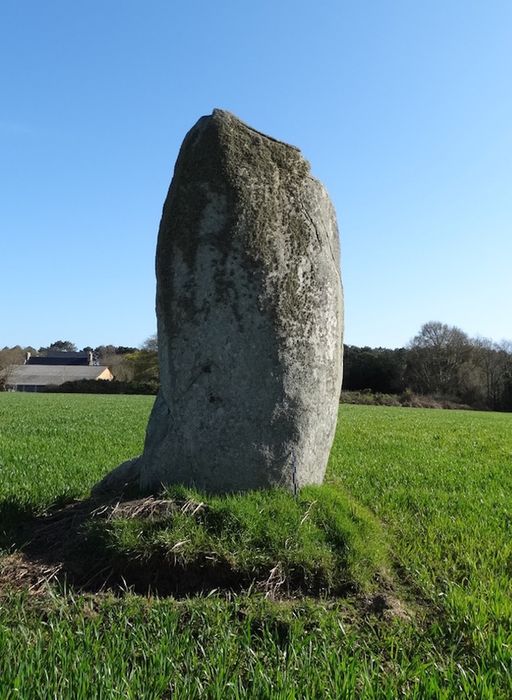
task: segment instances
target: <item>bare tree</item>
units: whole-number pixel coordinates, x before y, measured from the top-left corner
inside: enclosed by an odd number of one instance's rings
[[[142,350],[152,352],[158,352],[158,337],[156,333],[147,338],[144,342],[141,347]]]
[[[412,339],[409,345],[408,370],[408,379],[414,389],[422,393],[437,393],[458,395],[460,393],[464,366],[469,361],[471,354],[471,344],[467,335],[459,328],[436,321],[431,321],[424,324],[417,335]]]

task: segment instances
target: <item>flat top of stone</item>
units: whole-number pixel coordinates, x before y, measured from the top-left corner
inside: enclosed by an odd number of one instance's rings
[[[288,147],[300,153],[300,149],[293,145],[268,135],[254,128],[242,120],[232,113],[226,110],[215,108],[211,115],[206,116],[207,119],[213,119],[230,123],[234,126],[234,122],[238,126],[242,126],[254,133],[255,133],[271,141]]]

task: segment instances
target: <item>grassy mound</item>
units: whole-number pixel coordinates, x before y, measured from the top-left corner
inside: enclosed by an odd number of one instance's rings
[[[385,567],[386,546],[377,522],[368,512],[334,487],[305,487],[296,498],[283,491],[261,491],[225,496],[207,496],[179,486],[169,490],[162,497],[103,504],[92,501],[83,501],[33,521],[30,533],[22,532],[24,555],[40,564],[44,560],[58,577],[88,590],[125,587],[141,592],[180,595],[210,592],[214,589],[237,591],[253,589],[276,595],[344,595],[350,591],[369,590],[376,575]]]
[[[115,571],[126,574],[139,588],[141,583],[160,585],[155,576],[166,578],[171,588],[204,591],[218,587],[238,589],[254,586],[273,592],[324,594],[341,595],[351,589],[368,587],[374,575],[385,562],[385,545],[378,525],[367,511],[354,503],[338,490],[328,487],[304,488],[297,499],[282,491],[261,491],[235,495],[208,497],[181,487],[170,489],[160,501],[150,499],[122,504],[102,518],[91,518],[84,526],[83,535],[91,552],[100,552],[111,561]]]

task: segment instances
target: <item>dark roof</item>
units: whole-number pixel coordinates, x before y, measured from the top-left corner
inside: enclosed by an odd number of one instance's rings
[[[48,350],[45,355],[46,357],[57,358],[69,357],[72,358],[87,358],[90,352],[86,351],[64,351]]]
[[[65,365],[70,366],[86,366],[90,364],[88,358],[66,358],[44,357],[40,357],[33,357],[29,358],[26,364],[29,365],[44,365],[61,366]]]
[[[90,354],[87,352],[68,352],[50,351],[44,356],[30,356],[25,364],[30,365],[59,365],[86,366],[90,364]]]

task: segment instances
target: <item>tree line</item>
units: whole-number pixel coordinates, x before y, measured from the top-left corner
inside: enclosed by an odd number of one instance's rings
[[[476,408],[508,411],[512,411],[512,344],[509,340],[500,343],[484,338],[471,338],[459,328],[436,321],[430,321],[422,326],[419,332],[406,347],[395,349],[348,346],[344,347],[344,366],[343,389],[349,391],[367,391],[386,394],[400,394],[408,390],[423,395],[441,397]]]
[[[422,326],[419,332],[405,347],[395,349],[363,347],[344,345],[344,361],[343,390],[401,395],[408,391],[423,396],[428,395],[483,409],[512,411],[512,342],[497,343],[485,338],[471,338],[459,328],[436,321],[430,321]],[[92,382],[86,387],[83,383],[75,382],[73,387],[63,386],[64,390],[98,391],[102,388],[110,393],[156,393],[159,386],[158,347],[156,334],[149,338],[138,348],[127,346],[102,345],[95,348],[88,346],[81,351],[92,351],[95,363],[109,367],[116,381],[109,387],[100,387],[104,383]],[[4,347],[0,352],[0,374],[11,366],[23,363],[27,352],[42,355],[52,351],[78,351],[73,342],[58,340],[46,347]]]

